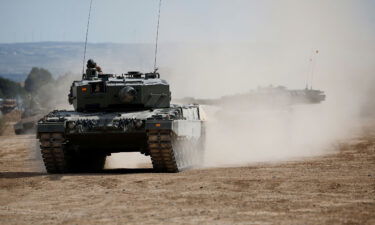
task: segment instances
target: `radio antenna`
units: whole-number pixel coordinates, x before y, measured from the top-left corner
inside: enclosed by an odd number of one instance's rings
[[[313,61],[311,75],[311,84],[310,89],[312,89],[314,77],[314,74],[317,62],[317,58],[319,51],[320,50],[317,50],[313,53],[315,53],[315,60]]]
[[[90,3],[88,18],[86,30],[85,43],[84,48],[83,63],[82,70],[82,74],[84,74],[85,62],[86,58],[86,54],[87,46],[88,36],[90,21],[91,14],[92,4],[93,0],[91,0]]]
[[[306,89],[308,89],[310,80],[311,72],[313,61],[313,48],[311,51],[311,56],[310,54],[308,65],[306,77]]]
[[[159,0],[159,5],[158,16],[157,27],[156,36],[155,47],[154,64],[154,72],[158,71],[157,70],[157,60],[158,44],[159,28],[160,20],[160,16],[162,0]]]

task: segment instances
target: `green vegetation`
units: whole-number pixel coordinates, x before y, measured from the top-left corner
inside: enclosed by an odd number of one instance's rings
[[[62,105],[67,103],[66,97],[70,86],[73,81],[76,77],[70,73],[60,76],[55,80],[52,75],[48,70],[41,68],[34,67],[31,70],[26,79],[24,83],[24,87],[20,84],[10,80],[0,77],[0,98],[13,98],[21,98],[23,106],[26,110],[30,110],[34,112],[40,110],[54,109],[58,105]],[[0,123],[1,126],[1,120]]]
[[[0,78],[0,98],[12,98],[23,97],[28,93],[34,95],[38,93],[38,90],[54,82],[52,75],[48,70],[41,68],[34,67],[30,72],[26,78],[24,88],[20,84],[5,78]]]
[[[4,78],[0,78],[0,98],[14,98],[18,96],[22,96],[26,93],[24,89],[22,88],[20,84]]]

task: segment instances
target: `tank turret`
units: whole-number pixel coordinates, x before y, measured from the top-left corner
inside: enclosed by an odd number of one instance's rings
[[[169,84],[160,78],[160,74],[156,72],[143,74],[137,71],[132,71],[122,75],[118,76],[111,74],[101,74],[97,72],[97,70],[88,68],[81,81],[74,81],[71,87],[69,97],[69,103],[73,104],[75,111],[123,111],[140,109],[161,108],[166,108],[170,107],[171,95]]]

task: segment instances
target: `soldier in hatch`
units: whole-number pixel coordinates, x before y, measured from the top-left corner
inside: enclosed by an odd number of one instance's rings
[[[87,62],[87,69],[94,69],[100,74],[102,74],[102,70],[100,66],[97,66],[96,62],[92,59],[89,59]]]
[[[97,65],[95,61],[91,59],[90,58],[87,62],[86,74],[84,74],[83,79],[87,79],[89,80],[93,79],[97,79],[99,74],[100,75],[103,74],[101,68],[98,66]]]

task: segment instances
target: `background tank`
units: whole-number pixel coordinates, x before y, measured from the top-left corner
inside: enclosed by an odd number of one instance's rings
[[[22,134],[35,133],[36,127],[36,125],[39,119],[43,117],[43,115],[41,114],[34,114],[36,115],[26,117],[22,117],[18,122],[13,125],[14,130],[15,134],[20,135]]]
[[[146,155],[150,155],[154,169],[161,172],[177,172],[190,167],[198,166],[203,163],[205,134],[204,123],[204,115],[202,109],[197,105],[170,105],[171,95],[168,83],[160,78],[160,74],[155,72],[143,74],[139,72],[132,72],[119,76],[108,74],[98,74],[97,71],[88,69],[82,80],[73,82],[70,90],[69,101],[74,107],[75,111],[52,111],[37,123],[37,136],[40,141],[42,156],[48,173],[59,173],[100,170],[104,167],[105,158],[112,153],[123,152],[139,152]]]
[[[186,104],[191,103],[220,106],[232,108],[255,108],[259,106],[273,107],[288,106],[300,104],[316,104],[320,103],[326,99],[326,96],[324,92],[319,90],[306,88],[304,89],[300,89],[290,90],[283,86],[270,86],[268,87],[261,87],[256,90],[252,90],[246,93],[231,95],[224,96],[220,98],[216,99],[201,99],[189,98],[177,99],[176,102]]]
[[[28,98],[24,100],[23,104],[21,108],[22,110],[21,119],[15,123],[13,127],[16,135],[31,133],[35,133],[37,124],[39,119],[43,117],[49,110],[46,108],[42,107],[38,100],[32,97],[33,96],[28,96]]]

